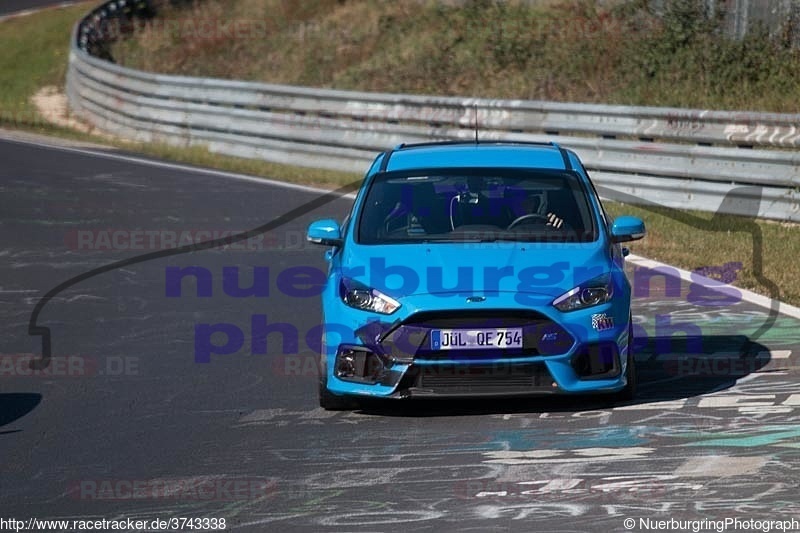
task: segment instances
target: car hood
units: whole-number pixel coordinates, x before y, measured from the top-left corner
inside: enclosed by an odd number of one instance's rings
[[[399,300],[429,295],[456,296],[459,302],[470,296],[502,297],[503,292],[512,295],[521,293],[541,295],[543,300],[549,301],[580,284],[609,271],[611,267],[608,248],[599,241],[591,243],[451,243],[380,245],[362,245],[348,246],[341,259],[342,275],[379,290]]]

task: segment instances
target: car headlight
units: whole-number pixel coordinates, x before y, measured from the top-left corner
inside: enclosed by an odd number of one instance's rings
[[[343,278],[340,285],[340,295],[343,302],[347,305],[357,309],[385,314],[391,314],[401,307],[401,304],[392,298],[373,288],[367,286],[354,280]]]
[[[608,302],[613,297],[613,284],[611,274],[604,274],[580,285],[565,293],[560,296],[553,301],[553,306],[563,312],[567,312],[590,307]]]

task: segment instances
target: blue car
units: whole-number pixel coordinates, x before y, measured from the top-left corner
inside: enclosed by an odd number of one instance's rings
[[[322,296],[323,326],[319,402],[326,410],[355,408],[359,398],[473,397],[595,393],[613,394],[623,401],[634,398],[637,375],[632,352],[631,289],[623,270],[625,251],[619,244],[645,236],[644,222],[634,217],[609,218],[583,165],[575,153],[550,143],[439,142],[399,146],[378,156],[369,169],[343,224],[331,219],[314,221],[308,228],[307,240],[328,247],[329,274]]]

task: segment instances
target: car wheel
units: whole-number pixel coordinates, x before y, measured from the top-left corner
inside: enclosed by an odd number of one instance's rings
[[[630,322],[629,330],[628,349],[626,371],[626,379],[627,383],[624,389],[617,393],[617,401],[631,401],[635,399],[638,379],[635,361],[635,357],[633,351],[633,337],[632,322]]]
[[[327,365],[325,361],[325,357],[323,354],[320,369],[318,393],[319,404],[323,409],[332,411],[343,410],[350,410],[358,408],[358,402],[353,399],[333,394],[328,390],[327,385],[328,378],[327,369]]]

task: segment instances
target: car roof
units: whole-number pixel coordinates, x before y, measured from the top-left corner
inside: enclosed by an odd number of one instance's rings
[[[572,170],[567,151],[554,143],[487,142],[445,141],[407,145],[400,145],[393,150],[384,153],[380,166],[381,171],[399,171],[426,168],[492,167]]]

